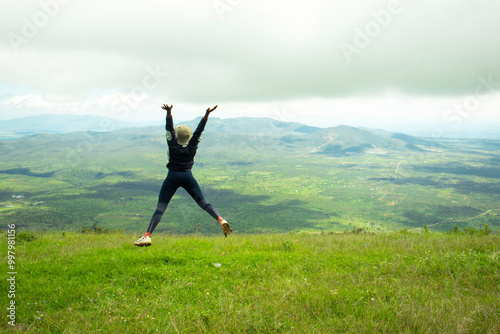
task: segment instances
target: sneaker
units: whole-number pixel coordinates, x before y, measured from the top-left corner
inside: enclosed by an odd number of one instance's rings
[[[147,246],[151,246],[151,239],[148,235],[147,237],[144,236],[134,242],[134,245],[141,247]]]
[[[229,225],[227,221],[223,220],[220,223],[222,229],[225,236],[227,237],[227,235],[231,234],[232,230]]]

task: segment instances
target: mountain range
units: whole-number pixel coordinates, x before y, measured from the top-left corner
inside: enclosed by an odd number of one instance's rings
[[[154,126],[155,121],[135,122],[121,120],[93,115],[46,114],[6,120],[0,120],[0,140],[10,140],[40,133],[59,134],[82,131],[107,132],[127,128]],[[311,126],[295,122],[285,122],[263,117],[259,118],[247,117],[220,119],[211,116],[210,127],[206,128],[206,133],[213,132],[232,134],[241,134],[282,135],[314,133],[328,129]],[[499,122],[491,122],[487,124],[470,122],[457,129],[439,128],[442,133],[441,138],[469,138],[500,139],[500,134],[497,130],[500,126]],[[413,133],[407,129],[399,131],[419,137],[427,137],[432,134],[413,129]],[[195,127],[200,118],[189,121],[180,120],[174,117],[174,121]],[[390,132],[382,130],[359,128],[367,131],[385,136]],[[403,137],[398,136],[401,140]]]
[[[204,133],[204,144],[210,147],[210,152],[218,152],[215,154],[227,154],[228,150],[233,151],[250,151],[272,154],[290,154],[297,155],[311,153],[321,154],[334,157],[365,154],[385,154],[389,152],[419,152],[436,149],[442,145],[432,140],[386,131],[351,127],[345,125],[327,128],[314,127],[295,122],[285,122],[267,118],[259,118],[245,117],[226,119],[211,117]],[[53,115],[26,119],[11,120],[1,124],[0,131],[9,132],[10,138],[26,135],[16,142],[25,144],[39,142],[54,143],[58,146],[64,142],[71,145],[88,141],[89,136],[99,138],[99,142],[112,144],[117,149],[121,147],[126,150],[130,147],[145,147],[164,139],[164,123],[158,125],[137,127],[138,125],[95,116],[57,116]],[[186,124],[194,130],[201,118],[197,118],[187,122],[176,122],[174,117],[174,124]]]

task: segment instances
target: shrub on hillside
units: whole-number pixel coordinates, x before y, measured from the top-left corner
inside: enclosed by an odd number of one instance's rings
[[[84,226],[80,229],[79,233],[86,234],[123,234],[125,230],[121,229],[110,229],[109,227],[105,228],[103,228],[97,225],[97,223],[92,226],[93,227]]]
[[[453,233],[469,235],[488,235],[492,234],[492,230],[491,229],[490,230],[488,225],[484,224],[483,228],[479,229],[479,230],[475,228],[465,228],[461,231],[457,224],[452,231],[449,231],[449,233]]]

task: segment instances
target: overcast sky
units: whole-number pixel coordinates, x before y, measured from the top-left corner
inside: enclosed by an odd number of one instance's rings
[[[500,121],[500,1],[478,0],[400,1],[355,0],[351,1],[317,0],[300,1],[240,0],[141,1],[123,0],[94,1],[56,0],[22,1],[0,0],[0,120],[44,113],[96,114],[132,121],[163,119],[162,103],[174,104],[174,117],[188,120],[200,115],[209,106],[218,104],[217,117],[264,116],[322,126],[344,124],[392,129],[411,126],[447,130],[483,122]]]

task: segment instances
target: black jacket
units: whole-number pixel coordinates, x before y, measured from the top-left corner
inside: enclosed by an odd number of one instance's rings
[[[166,117],[166,135],[169,151],[169,161],[166,166],[169,170],[176,171],[187,171],[191,170],[194,163],[194,157],[196,153],[201,136],[207,122],[208,121],[202,118],[196,129],[193,133],[192,137],[187,145],[179,145],[177,142],[172,118]]]

